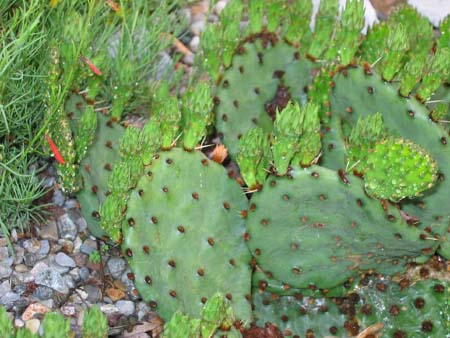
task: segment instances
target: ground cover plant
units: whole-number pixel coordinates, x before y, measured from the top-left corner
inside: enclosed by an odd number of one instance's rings
[[[450,330],[450,290],[447,262],[450,258],[450,215],[448,210],[450,166],[449,129],[450,19],[443,20],[436,35],[431,25],[412,8],[404,5],[386,21],[371,27],[366,35],[360,34],[364,24],[363,1],[349,1],[339,17],[337,0],[322,0],[313,32],[310,27],[312,4],[307,1],[231,1],[220,14],[220,21],[207,26],[202,34],[195,73],[182,93],[177,84],[162,80],[145,92],[129,84],[137,76],[122,62],[123,77],[108,74],[108,63],[83,52],[86,75],[74,76],[64,60],[79,56],[70,43],[52,46],[49,106],[62,84],[71,83],[78,90],[67,92],[44,124],[58,163],[59,181],[66,192],[76,194],[92,234],[112,244],[119,244],[133,271],[128,275],[143,298],[167,323],[165,335],[172,337],[254,336],[323,337],[327,336],[400,337],[445,337]],[[151,111],[147,122],[139,128],[125,119],[127,114],[147,105]],[[119,82],[117,92],[96,90],[100,77]],[[201,145],[217,135],[222,143],[207,157]],[[99,112],[94,103],[100,97],[110,100],[110,109]],[[128,48],[118,49],[117,63],[129,58]],[[69,42],[81,35],[76,32],[67,32]],[[231,161],[238,166],[227,171],[223,164]],[[122,17],[112,9],[113,18]]]

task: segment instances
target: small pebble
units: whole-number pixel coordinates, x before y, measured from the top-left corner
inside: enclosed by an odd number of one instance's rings
[[[19,265],[15,265],[14,270],[17,272],[21,273],[28,272],[28,267],[24,264],[17,264]]]
[[[58,236],[58,231],[57,224],[55,221],[49,220],[46,225],[42,227],[39,231],[39,236],[44,239],[52,240],[57,241],[59,237]]]
[[[52,298],[53,296],[54,291],[50,287],[44,286],[38,286],[33,293],[33,297],[34,297],[40,300],[46,300]]]
[[[92,238],[87,238],[83,243],[80,248],[80,252],[88,255],[93,251],[97,249],[97,245],[96,241],[91,239]]]
[[[216,15],[220,15],[220,14],[225,7],[227,3],[226,1],[219,0],[215,5],[213,9],[213,11]]]
[[[40,326],[40,320],[38,319],[32,319],[25,322],[25,326],[29,331],[30,329],[31,333],[36,334],[38,333]]]
[[[72,219],[70,218],[68,214],[65,214],[58,218],[58,219],[57,223],[59,231],[60,237],[64,239],[75,240],[78,230],[76,225]]]
[[[35,283],[39,285],[43,285],[51,288],[61,293],[66,294],[70,291],[69,290],[64,280],[60,274],[56,271],[55,270],[50,268],[41,272],[37,275],[35,279]]]
[[[87,280],[90,276],[90,272],[88,268],[86,267],[82,267],[80,268],[80,272],[79,274],[81,279],[83,280]]]
[[[118,308],[113,304],[102,304],[104,305],[100,305],[100,310],[106,315],[114,314],[115,313],[119,312]]]
[[[127,316],[129,316],[133,314],[135,310],[135,304],[133,301],[121,300],[120,300],[115,303],[115,305],[119,312]]]
[[[126,263],[124,259],[115,257],[111,257],[107,262],[107,267],[113,278],[120,278],[121,274],[122,274],[126,267]]]
[[[32,239],[25,240],[22,244],[26,251],[30,253],[36,253],[40,250],[41,246],[41,242],[37,239],[36,238],[32,238]]]
[[[55,255],[55,262],[61,266],[66,267],[72,268],[76,267],[76,264],[74,260],[66,254],[62,252],[60,252]]]
[[[0,262],[0,279],[2,278],[6,278],[10,276],[13,270],[12,269],[9,264],[6,264],[2,262]]]
[[[25,310],[22,315],[22,320],[27,321],[32,319],[35,315],[40,314],[40,315],[45,314],[45,313],[50,311],[50,308],[49,308],[44,305],[40,303],[33,303],[28,306]]]
[[[62,207],[64,205],[65,201],[65,197],[61,190],[55,190],[53,196],[53,203],[60,207]]]
[[[200,40],[199,36],[194,36],[190,42],[189,45],[189,49],[190,47],[191,51],[196,52],[198,48]]]
[[[205,22],[203,21],[197,21],[193,22],[190,28],[193,34],[197,36],[199,36],[204,29],[205,27]]]
[[[102,294],[100,289],[96,286],[88,284],[83,286],[84,291],[87,293],[87,300],[92,303],[96,303],[102,298]]]
[[[42,261],[41,261],[37,263],[36,264],[30,271],[31,274],[35,277],[40,273],[45,270],[48,269],[48,264]]]
[[[73,253],[79,253],[80,251],[81,246],[83,243],[83,242],[79,236],[78,235],[73,243]]]

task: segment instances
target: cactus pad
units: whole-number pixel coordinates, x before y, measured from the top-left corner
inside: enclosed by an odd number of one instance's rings
[[[247,201],[238,184],[227,176],[225,169],[198,152],[188,152],[175,148],[170,151],[157,154],[129,198],[126,216],[123,227],[124,242],[123,247],[124,255],[129,258],[129,262],[134,274],[135,285],[144,299],[150,303],[164,319],[168,320],[175,311],[179,310],[191,316],[197,316],[200,312],[204,302],[217,292],[221,292],[229,299],[237,318],[245,321],[251,318],[249,298],[250,288],[250,254],[243,240],[244,221],[240,213],[247,207]]]
[[[261,269],[274,278],[294,288],[305,288],[312,287],[329,289],[344,283],[348,278],[356,276],[358,272],[371,269],[384,274],[391,274],[404,270],[406,262],[413,261],[419,256],[432,253],[437,244],[418,229],[406,224],[394,207],[386,214],[378,201],[367,198],[362,187],[363,182],[358,179],[320,167],[314,166],[306,170],[300,169],[290,172],[291,178],[269,177],[263,190],[252,197],[248,219],[249,247]]]

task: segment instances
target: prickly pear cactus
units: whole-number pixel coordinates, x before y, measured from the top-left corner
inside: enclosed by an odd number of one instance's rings
[[[375,277],[366,277],[363,281],[352,289],[348,296],[343,298],[322,298],[304,297],[300,294],[289,296],[280,296],[257,290],[253,291],[253,301],[255,305],[255,318],[260,325],[269,322],[277,324],[285,336],[310,336],[319,337],[336,336],[341,337],[354,336],[365,331],[367,338],[371,335],[375,337],[379,334],[383,337],[446,337],[449,331],[448,322],[449,306],[447,302],[450,290],[447,282],[432,279],[419,281],[407,287],[402,284],[387,280],[379,280]]]
[[[194,317],[200,312],[203,303],[217,292],[221,292],[229,299],[238,319],[247,320],[251,318],[249,298],[250,286],[250,255],[243,239],[245,228],[241,212],[246,209],[247,202],[238,184],[227,176],[225,169],[196,151],[188,152],[176,148],[156,155],[129,198],[123,229],[124,242],[122,247],[133,271],[135,284],[141,295],[163,318],[168,319],[175,311],[180,310]]]
[[[96,136],[79,143],[77,152],[87,151],[83,174],[85,187],[80,196],[82,207],[94,216],[100,216],[101,229],[96,234],[108,233],[109,238],[120,243],[133,271],[129,276],[143,297],[166,320],[173,317],[188,330],[180,334],[198,336],[203,329],[197,321],[193,327],[181,313],[197,318],[204,304],[220,291],[229,301],[238,321],[249,323],[255,315],[258,324],[276,323],[286,336],[352,336],[443,337],[448,333],[448,287],[445,278],[397,284],[399,275],[412,265],[425,263],[436,252],[450,259],[449,200],[450,155],[448,118],[450,53],[448,19],[440,26],[440,35],[436,37],[430,24],[407,5],[399,10],[388,20],[369,29],[367,36],[360,33],[364,24],[362,0],[349,1],[339,16],[337,0],[321,0],[314,30],[310,30],[311,1],[252,0],[247,3],[231,0],[220,15],[220,23],[208,25],[203,32],[199,59],[212,82],[208,84],[196,84],[180,99],[169,95],[172,89],[165,83],[154,90],[152,118],[141,130],[132,127],[107,129],[100,115]],[[212,129],[222,139],[240,172],[230,173],[195,148]],[[106,143],[115,150],[109,153],[102,148]],[[104,175],[109,167],[112,175]]]
[[[108,184],[108,178],[113,170],[116,163],[120,157],[118,140],[124,132],[124,128],[101,113],[95,113],[95,130],[89,135],[90,141],[85,143],[83,147],[77,147],[83,151],[80,154],[80,161],[78,166],[78,170],[83,180],[83,184],[77,195],[83,215],[87,222],[90,230],[93,235],[100,238],[104,237],[106,233],[99,224],[100,218],[100,205],[104,202],[109,191]],[[78,135],[87,131],[77,124],[78,120],[82,118],[83,114],[88,107],[85,100],[82,97],[74,95],[66,104],[66,109],[72,117],[74,134],[76,140],[83,139]]]
[[[363,183],[358,178],[346,177],[341,173],[317,166],[306,169],[291,170],[288,177],[269,177],[262,191],[257,193],[252,197],[247,219],[248,245],[262,270],[271,275],[275,279],[295,288],[313,288],[329,289],[342,284],[351,277],[355,277],[361,271],[372,269],[380,273],[389,274],[405,270],[407,263],[427,254],[432,254],[437,245],[426,233],[408,225],[393,206],[386,213],[376,200],[368,198],[364,192]]]

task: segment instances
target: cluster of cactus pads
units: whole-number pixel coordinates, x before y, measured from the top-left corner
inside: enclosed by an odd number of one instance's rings
[[[436,35],[431,24],[408,5],[398,9],[388,20],[369,28],[366,36],[360,33],[364,26],[363,0],[348,1],[339,16],[337,0],[321,0],[313,31],[309,25],[313,5],[309,1],[253,0],[247,3],[231,0],[221,13],[219,22],[207,26],[201,37],[198,68],[209,76],[209,80],[189,87],[179,98],[166,82],[155,88],[150,118],[142,128],[118,122],[93,110],[80,96],[72,96],[65,108],[73,117],[70,150],[74,153],[84,185],[77,195],[93,234],[120,243],[133,271],[129,276],[145,301],[166,320],[175,316],[166,327],[169,333],[181,324],[188,328],[182,337],[212,337],[215,330],[203,331],[200,319],[192,321],[188,318],[204,318],[204,305],[221,299],[224,316],[214,327],[220,327],[229,314],[243,329],[249,322],[277,324],[285,336],[299,337],[352,336],[362,331],[375,337],[443,337],[450,332],[450,286],[446,267],[439,267],[437,280],[422,272],[419,277],[405,277],[409,267],[433,260],[450,260],[450,148],[449,144],[450,18],[443,21]],[[206,156],[199,145],[216,131],[241,172],[232,171]],[[240,336],[236,330],[215,334],[219,336]],[[94,133],[87,133],[82,126],[89,120]]]
[[[98,307],[95,306],[86,311],[82,327],[82,338],[106,338],[108,335],[108,325],[106,316],[101,311]],[[75,332],[71,330],[70,321],[64,318],[62,314],[58,312],[49,312],[45,314],[42,326],[42,338],[50,338],[73,337],[75,336]],[[36,338],[40,337],[37,333],[33,333],[26,328],[20,328],[15,331],[12,321],[9,317],[4,307],[0,307],[0,336],[3,338]]]

